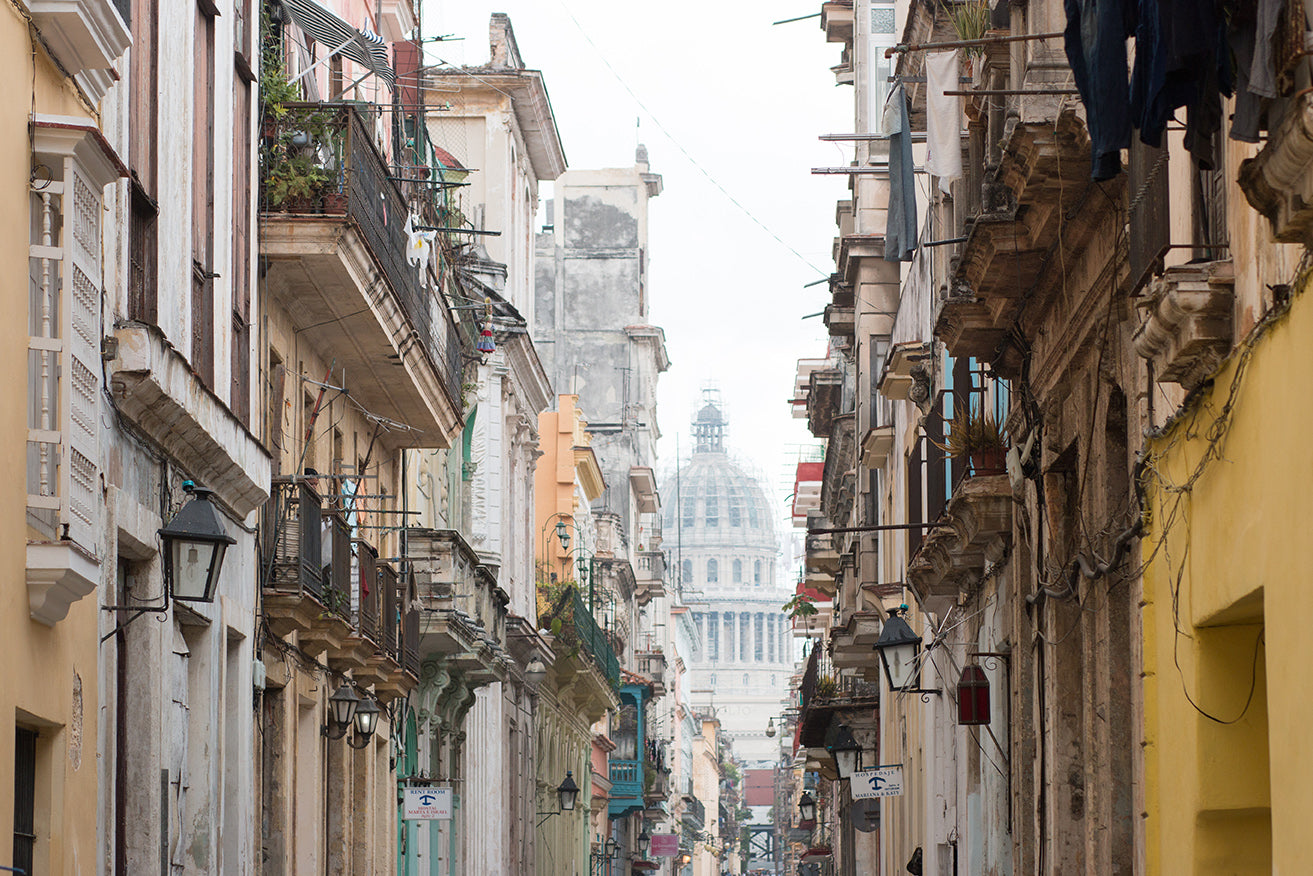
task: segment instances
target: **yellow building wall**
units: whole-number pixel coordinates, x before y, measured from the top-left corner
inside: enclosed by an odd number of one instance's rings
[[[26,489],[21,461],[25,458],[27,429],[26,394],[28,319],[29,180],[32,168],[29,113],[87,118],[96,123],[74,89],[31,38],[28,23],[10,0],[0,0],[0,74],[7,86],[0,91],[0,198],[7,208],[0,212],[0,262],[5,280],[0,286],[10,318],[0,322],[0,372],[11,377],[8,391],[0,393],[0,453],[16,467],[0,488],[0,553],[6,569],[0,580],[0,660],[6,669],[0,676],[0,789],[0,824],[5,825],[5,838],[0,841],[0,863],[9,866],[12,856],[15,727],[19,724],[38,731],[36,791],[37,824],[36,869],[38,873],[75,874],[96,872],[97,808],[97,632],[98,613],[94,594],[73,604],[67,617],[51,628],[30,619],[25,575]],[[106,580],[113,581],[113,568],[102,571]]]
[[[1313,408],[1304,385],[1313,371],[1313,300],[1298,287],[1290,312],[1273,320],[1252,344],[1240,346],[1190,413],[1152,442],[1146,497],[1149,514],[1144,540],[1143,673],[1146,864],[1148,874],[1292,874],[1309,872],[1313,861],[1313,748],[1309,744],[1313,707],[1304,678],[1313,650],[1308,624],[1313,615],[1308,523],[1313,514]]]

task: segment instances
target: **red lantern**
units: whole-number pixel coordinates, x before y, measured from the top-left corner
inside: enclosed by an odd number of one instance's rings
[[[990,686],[987,676],[979,664],[968,664],[964,669],[958,685],[958,724],[963,725],[986,725],[990,723]]]

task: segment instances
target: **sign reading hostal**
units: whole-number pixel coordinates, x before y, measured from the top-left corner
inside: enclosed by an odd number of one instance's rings
[[[677,834],[652,834],[648,855],[653,858],[662,857],[673,857],[679,853],[679,838]]]
[[[901,796],[903,784],[903,769],[901,765],[888,765],[853,773],[850,779],[850,790],[852,796],[855,800],[888,797]]]
[[[450,820],[452,816],[452,789],[446,788],[419,787],[421,788],[405,788],[403,808],[403,820]]]

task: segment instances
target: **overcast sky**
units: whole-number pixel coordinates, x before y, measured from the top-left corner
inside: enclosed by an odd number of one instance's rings
[[[712,5],[681,0],[643,4],[594,0],[509,0],[491,5],[467,0],[421,0],[425,35],[452,34],[465,40],[428,44],[427,63],[482,64],[488,60],[488,18],[495,11],[509,14],[526,67],[542,70],[570,168],[631,167],[637,141],[647,144],[652,171],[664,176],[664,193],[650,204],[651,320],[664,328],[672,365],[659,386],[662,466],[674,464],[677,434],[681,456],[690,452],[689,422],[704,385],[719,387],[730,419],[729,449],[771,479],[778,500],[792,489],[791,463],[798,444],[813,443],[803,420],[791,419],[788,402],[798,359],[824,356],[827,337],[820,317],[800,318],[824,309],[827,286],[803,287],[831,272],[835,202],[848,196],[842,176],[812,176],[809,168],[848,163],[848,150],[816,140],[820,134],[847,132],[852,128],[852,88],[836,86],[831,68],[840,61],[840,45],[826,43],[817,18],[772,27],[772,21],[819,12],[818,1],[784,0]],[[743,206],[736,207],[716,183]]]

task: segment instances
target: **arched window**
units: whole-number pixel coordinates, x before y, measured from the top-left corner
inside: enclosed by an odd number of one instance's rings
[[[745,688],[749,685],[749,674],[745,673],[743,674],[742,683]]]
[[[736,558],[732,563],[732,579],[734,583],[740,583],[742,580],[742,575],[743,569],[741,560]]]
[[[714,558],[712,558],[707,561],[707,583],[713,583],[718,582],[718,561]]]
[[[682,583],[691,586],[693,582],[693,561],[690,559],[685,559],[682,563]]]

